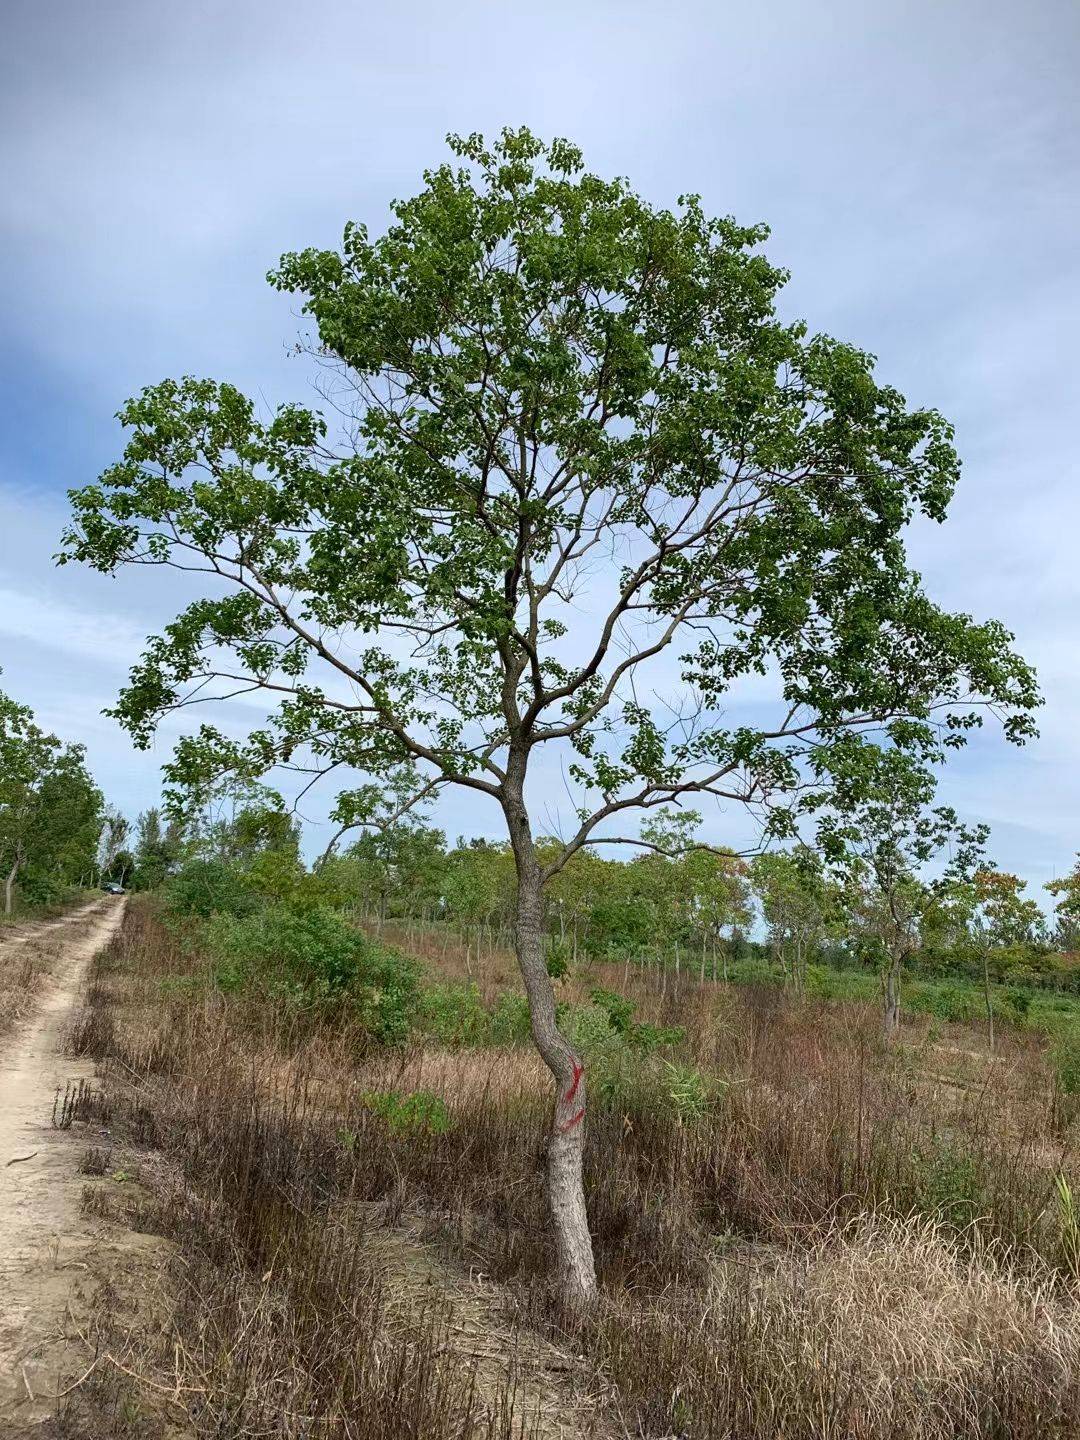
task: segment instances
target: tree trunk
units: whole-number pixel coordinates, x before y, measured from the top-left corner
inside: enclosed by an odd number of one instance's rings
[[[19,869],[19,861],[17,857],[5,879],[4,892],[4,915],[10,915],[12,911],[12,896],[14,883]]]
[[[884,994],[884,1033],[887,1040],[893,1039],[899,1031],[900,1025],[900,959],[890,961],[885,977]]]
[[[992,1053],[995,1045],[993,1004],[989,970],[989,949],[984,946],[982,955],[983,965],[984,997],[987,1015],[988,1049]]]
[[[533,1039],[556,1084],[556,1099],[547,1155],[547,1190],[554,1226],[560,1278],[572,1303],[591,1302],[597,1294],[596,1276],[584,1194],[583,1170],[586,1106],[586,1084],[583,1064],[557,1026],[554,991],[542,955],[543,903],[541,871],[523,801],[522,787],[524,764],[519,777],[511,778],[515,767],[510,764],[505,809],[517,871],[516,952],[529,1003]]]

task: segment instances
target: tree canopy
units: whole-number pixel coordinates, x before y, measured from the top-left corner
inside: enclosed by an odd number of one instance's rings
[[[875,379],[873,356],[777,318],[774,301],[786,275],[758,251],[766,229],[708,217],[692,195],[673,212],[648,206],[625,183],[584,173],[575,147],[517,131],[488,148],[477,136],[451,142],[463,165],[438,167],[381,238],[350,224],[341,250],[285,255],[272,283],[302,297],[327,374],[327,406],[343,423],[295,404],[266,419],[230,384],[190,379],[151,386],[119,412],[131,435],[124,458],[74,498],[64,554],[110,571],[126,561],[201,571],[213,582],[151,645],[119,702],[118,715],[144,745],[162,712],[236,687],[265,691],[281,709],[243,745],[211,729],[179,746],[171,774],[181,780],[232,767],[258,773],[308,747],[326,767],[419,768],[417,787],[456,781],[498,799],[511,738],[539,747],[569,740],[583,818],[570,844],[581,843],[622,811],[695,792],[759,803],[783,827],[793,793],[827,784],[840,735],[857,729],[924,752],[955,741],[993,704],[1014,739],[1030,734],[1035,681],[1002,628],[934,607],[906,562],[901,531],[916,512],[942,519],[959,471],[949,424]],[[767,671],[776,678],[776,715],[763,725],[725,725],[719,707],[744,678]],[[639,699],[635,672],[674,643],[680,672],[662,715]],[[342,822],[363,818],[366,794],[343,790],[337,804]]]
[[[558,1084],[550,1157],[561,1263],[581,1293],[594,1288],[579,1173],[586,1095],[580,1059],[561,1032],[540,950],[541,890],[585,844],[648,841],[635,816],[694,797],[753,807],[768,836],[794,835],[801,816],[822,812],[837,782],[856,789],[884,746],[926,764],[993,712],[1017,742],[1031,734],[1037,685],[1002,624],[944,611],[928,598],[905,556],[904,529],[916,515],[943,520],[960,469],[949,423],[876,378],[874,356],[777,315],[785,273],[762,254],[767,228],[709,216],[693,194],[667,209],[646,203],[625,180],[587,173],[576,146],[509,129],[495,142],[451,136],[454,161],[430,170],[379,238],[350,223],[340,248],[286,254],[269,280],[301,301],[322,383],[323,409],[287,404],[270,416],[228,382],[189,378],[152,385],[120,409],[127,449],[97,482],[74,492],[63,554],[110,573],[126,563],[171,567],[203,578],[207,588],[149,643],[114,711],[142,746],[165,712],[227,695],[256,691],[278,708],[242,742],[209,725],[179,743],[167,773],[177,786],[292,767],[310,784],[323,774],[393,777],[403,810],[448,784],[466,787],[502,808],[517,874],[517,944],[538,1044]],[[572,795],[572,819],[554,852],[539,856],[531,818],[538,758],[556,750]],[[365,825],[382,802],[368,784],[345,780],[334,805],[340,827]],[[745,682],[765,679],[774,700],[728,718]]]

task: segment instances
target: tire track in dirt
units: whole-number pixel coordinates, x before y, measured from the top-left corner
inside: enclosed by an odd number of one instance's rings
[[[101,1230],[81,1214],[82,1179],[77,1172],[79,1151],[70,1134],[52,1127],[51,1114],[56,1091],[70,1081],[92,1079],[93,1062],[71,1059],[60,1053],[64,1032],[76,1007],[87,966],[119,927],[125,902],[104,901],[6,942],[18,944],[78,918],[89,919],[91,927],[65,945],[53,966],[32,1017],[0,1046],[0,1434],[18,1433],[11,1427],[29,1424],[54,1412],[58,1378],[78,1354],[71,1299],[90,1268],[89,1259],[101,1243]]]

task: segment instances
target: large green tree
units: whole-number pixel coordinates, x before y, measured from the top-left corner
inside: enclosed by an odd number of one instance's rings
[[[182,856],[184,844],[182,828],[175,819],[164,820],[160,807],[149,807],[137,817],[136,829],[135,864],[131,882],[135,888],[143,890],[155,889],[162,885]]]
[[[1054,941],[1063,952],[1075,952],[1080,950],[1080,855],[1071,872],[1065,877],[1047,884],[1045,888],[1055,899],[1055,923]]]
[[[895,1038],[901,1024],[901,984],[904,970],[921,947],[925,931],[946,902],[971,884],[982,866],[988,826],[963,824],[951,807],[935,805],[935,775],[900,747],[853,751],[849,766],[838,765],[837,784],[818,836],[840,876],[840,903],[845,907],[855,941],[879,963],[882,986],[885,1039]],[[839,750],[850,748],[841,740]]]
[[[0,875],[3,881],[4,913],[11,914],[15,887],[20,878],[31,877],[43,897],[63,885],[84,878],[92,864],[100,830],[102,798],[85,768],[83,747],[66,744],[37,724],[32,710],[0,692]]]
[[[544,887],[583,846],[636,838],[634,813],[693,797],[756,807],[773,833],[790,833],[799,809],[829,792],[837,738],[857,733],[927,757],[993,707],[1015,740],[1029,733],[1036,684],[1003,627],[937,609],[906,563],[902,532],[916,513],[942,520],[959,470],[948,423],[877,380],[871,355],[777,317],[776,297],[787,276],[759,251],[767,230],[708,215],[694,195],[658,209],[620,180],[588,174],[574,145],[507,131],[497,142],[451,138],[455,160],[431,171],[379,238],[350,223],[341,249],[287,254],[269,278],[309,316],[328,414],[291,404],[266,417],[231,384],[173,379],[146,389],[119,412],[130,435],[123,459],[74,496],[64,555],[111,573],[125,564],[176,566],[207,589],[150,643],[115,711],[139,744],[148,744],[160,716],[193,700],[247,689],[281,704],[242,744],[208,726],[176,747],[171,779],[201,782],[225,769],[253,776],[275,766],[411,776],[417,797],[454,784],[488,800],[503,815],[516,871],[516,943],[537,1045],[555,1081],[547,1173],[559,1264],[571,1294],[591,1296],[595,1281],[582,1178],[587,1083],[581,1059],[560,1029],[542,947]],[[564,747],[575,818],[556,854],[541,860],[534,835],[538,760]],[[743,679],[775,680],[775,704],[725,717]],[[369,814],[364,786],[338,794],[336,820],[346,827]]]
[[[793,850],[768,853],[755,858],[752,869],[753,885],[761,906],[774,956],[779,960],[785,977],[800,991],[805,987],[807,966],[815,957],[840,909],[840,900],[824,869],[816,851],[802,844]]]

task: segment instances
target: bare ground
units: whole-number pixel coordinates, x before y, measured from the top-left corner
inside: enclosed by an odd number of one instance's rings
[[[82,1180],[78,1173],[79,1146],[73,1134],[53,1125],[54,1100],[69,1084],[92,1079],[93,1064],[62,1055],[63,1035],[75,1006],[88,963],[119,926],[125,902],[104,899],[59,920],[28,928],[0,945],[0,966],[6,962],[8,947],[34,940],[47,931],[69,930],[41,986],[33,1013],[0,1048],[0,1434],[15,1434],[54,1412],[58,1391],[84,1358],[78,1326],[94,1271],[119,1259],[110,1252],[145,1240],[87,1218],[81,1211]]]

